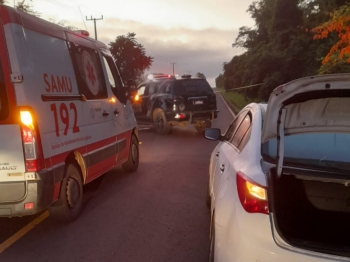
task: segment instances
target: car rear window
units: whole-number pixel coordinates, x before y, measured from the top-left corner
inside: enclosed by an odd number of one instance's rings
[[[8,117],[9,113],[9,106],[6,89],[4,77],[2,67],[1,61],[0,63],[0,120],[4,120]]]
[[[175,85],[175,89],[174,93],[177,94],[208,94],[208,93],[212,95],[213,91],[208,82],[204,79],[186,79],[184,80],[180,80],[176,81]]]
[[[315,133],[311,134],[300,134],[285,136],[284,141],[284,164],[296,166],[313,167],[324,169],[346,170],[350,170],[350,134],[342,133]],[[277,139],[272,139],[262,144],[262,153],[265,159],[275,161],[277,161]]]

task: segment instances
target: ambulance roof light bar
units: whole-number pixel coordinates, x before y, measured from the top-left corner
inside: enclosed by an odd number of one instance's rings
[[[149,74],[147,77],[148,81],[149,80],[164,78],[175,78],[175,76],[174,75],[166,74]]]
[[[89,37],[89,32],[85,30],[74,30],[75,33],[81,35]]]

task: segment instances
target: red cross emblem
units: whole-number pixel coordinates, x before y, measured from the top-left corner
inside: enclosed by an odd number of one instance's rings
[[[96,66],[93,61],[94,61],[90,54],[85,49],[82,53],[82,57],[83,69],[85,75],[85,79],[87,86],[93,95],[97,95],[99,93],[100,85],[98,75],[98,70],[97,72]]]
[[[86,65],[86,69],[88,73],[88,78],[92,84],[93,86],[95,83],[96,79],[95,75],[94,68],[91,66],[90,61],[87,61]]]

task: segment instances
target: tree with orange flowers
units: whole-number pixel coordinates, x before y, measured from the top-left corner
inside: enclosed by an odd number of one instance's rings
[[[315,34],[313,39],[322,39],[329,38],[331,34],[337,36],[338,40],[331,48],[327,55],[325,57],[322,62],[323,64],[327,64],[329,61],[334,63],[345,60],[346,62],[350,63],[350,4],[346,4],[341,7],[337,10],[331,14],[331,19],[327,22],[311,30]]]

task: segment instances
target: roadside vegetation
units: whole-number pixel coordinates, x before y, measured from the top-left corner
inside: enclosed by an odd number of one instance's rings
[[[234,89],[226,90],[223,88],[217,88],[216,90],[217,94],[220,94],[225,100],[231,109],[235,114],[239,112],[243,107],[250,103],[255,102],[264,102],[264,101],[258,98],[253,98],[249,97],[246,93],[246,90],[236,90]],[[257,89],[256,86],[255,89]]]
[[[267,101],[272,90],[278,86],[298,78],[320,74],[346,73],[350,72],[350,7],[349,0],[256,0],[249,6],[248,11],[255,22],[255,27],[241,27],[237,37],[231,46],[245,50],[242,54],[233,57],[231,61],[223,63],[223,73],[216,78],[216,87],[228,90],[259,84],[258,88],[247,88],[244,94],[245,99]],[[227,95],[228,99],[239,105],[241,100],[240,96],[234,92]]]

